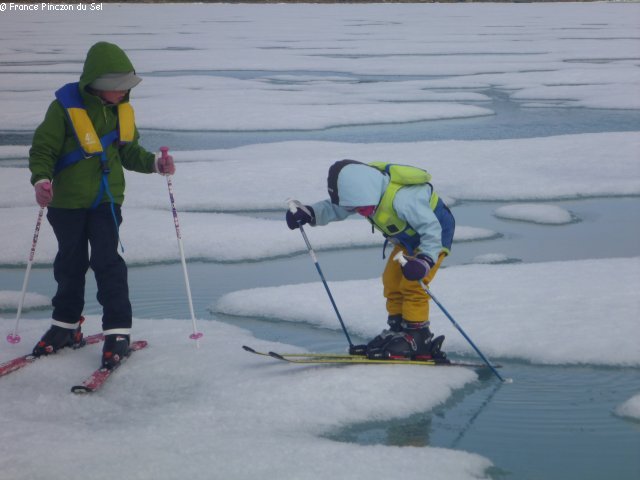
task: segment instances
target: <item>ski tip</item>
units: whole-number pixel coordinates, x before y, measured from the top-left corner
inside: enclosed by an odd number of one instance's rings
[[[135,351],[138,350],[145,348],[148,346],[148,342],[144,340],[137,340],[139,341],[134,341],[130,346],[131,350]]]
[[[76,350],[90,344],[87,340],[83,338],[81,341],[71,346],[73,347],[70,347],[74,350]]]
[[[248,346],[244,345],[242,347],[245,351],[253,353],[257,353],[254,349]]]
[[[91,393],[94,391],[93,390],[84,385],[76,385],[71,388],[71,392],[77,394],[86,394]]]
[[[270,351],[269,353],[268,351],[268,355],[274,358],[281,360],[288,360],[280,354],[279,354],[275,352]]]
[[[514,382],[513,378],[505,378],[504,380],[503,378],[503,383],[508,384],[513,384]]]

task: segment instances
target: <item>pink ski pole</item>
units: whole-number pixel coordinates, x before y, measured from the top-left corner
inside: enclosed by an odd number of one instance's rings
[[[188,337],[196,341],[196,345],[199,349],[199,339],[204,335],[197,330],[196,322],[190,286],[182,240],[177,212],[175,205],[171,175],[167,175],[166,177],[173,217],[181,259],[188,301],[192,321],[193,333]],[[169,147],[160,147],[161,155],[162,158],[167,158]]]
[[[16,317],[16,322],[13,333],[8,334],[6,338],[9,343],[16,344],[20,342],[21,338],[18,332],[19,324],[24,303],[25,296],[31,269],[33,262],[40,229],[44,212],[44,207],[41,207],[38,214],[36,225],[33,237],[32,244],[26,270],[19,302]]]

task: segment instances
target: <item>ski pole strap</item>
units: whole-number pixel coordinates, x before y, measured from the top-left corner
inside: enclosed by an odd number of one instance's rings
[[[98,193],[93,203],[90,208],[90,210],[95,210],[100,203],[105,193],[106,193],[110,201],[110,207],[113,220],[115,225],[118,242],[120,245],[121,250],[124,254],[124,247],[119,235],[119,225],[115,211],[115,206],[114,208],[115,201],[108,185],[108,177],[110,170],[107,164],[108,160],[105,151],[102,151],[101,158],[102,176]]]

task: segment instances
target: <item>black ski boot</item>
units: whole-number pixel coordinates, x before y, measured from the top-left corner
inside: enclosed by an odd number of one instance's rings
[[[102,368],[112,369],[116,367],[124,358],[129,356],[130,352],[130,339],[129,335],[117,334],[109,334],[104,336],[104,341],[102,359]]]
[[[81,330],[81,325],[84,320],[82,316],[80,320],[76,325],[70,324],[71,329],[60,325],[64,322],[57,322],[50,327],[33,349],[32,354],[37,357],[54,353],[63,348],[68,347],[79,347],[83,342],[83,334]]]
[[[402,324],[402,331],[395,334],[384,343],[377,348],[371,349],[367,352],[367,356],[372,359],[401,359],[424,360],[437,359],[433,356],[436,354],[441,361],[446,361],[446,355],[441,350],[441,346],[444,340],[444,336],[440,336],[435,339],[428,326],[428,322],[408,322],[404,321]]]
[[[349,352],[352,355],[368,355],[370,350],[377,350],[390,339],[395,335],[402,331],[402,315],[390,315],[387,322],[390,328],[384,330],[372,340],[368,344],[356,345],[350,347]]]
[[[417,355],[416,358],[418,360],[433,360],[437,363],[450,363],[447,357],[446,353],[441,350],[442,344],[445,338],[444,334],[432,339],[428,345],[429,353],[423,356]]]

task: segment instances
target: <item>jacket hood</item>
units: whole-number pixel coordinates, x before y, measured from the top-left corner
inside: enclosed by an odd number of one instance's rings
[[[80,78],[79,86],[81,91],[85,91],[85,87],[102,75],[107,74],[124,73],[135,72],[133,65],[124,51],[116,45],[106,42],[98,42],[91,47],[88,52],[85,61],[82,74]]]
[[[335,192],[331,193],[331,186],[329,187],[332,200],[337,198],[337,204],[343,207],[360,207],[374,205],[378,205],[388,184],[388,178],[381,172],[375,168],[359,162],[347,161],[341,167],[337,175],[337,181],[335,184]],[[342,162],[337,162],[334,166],[338,165]]]

